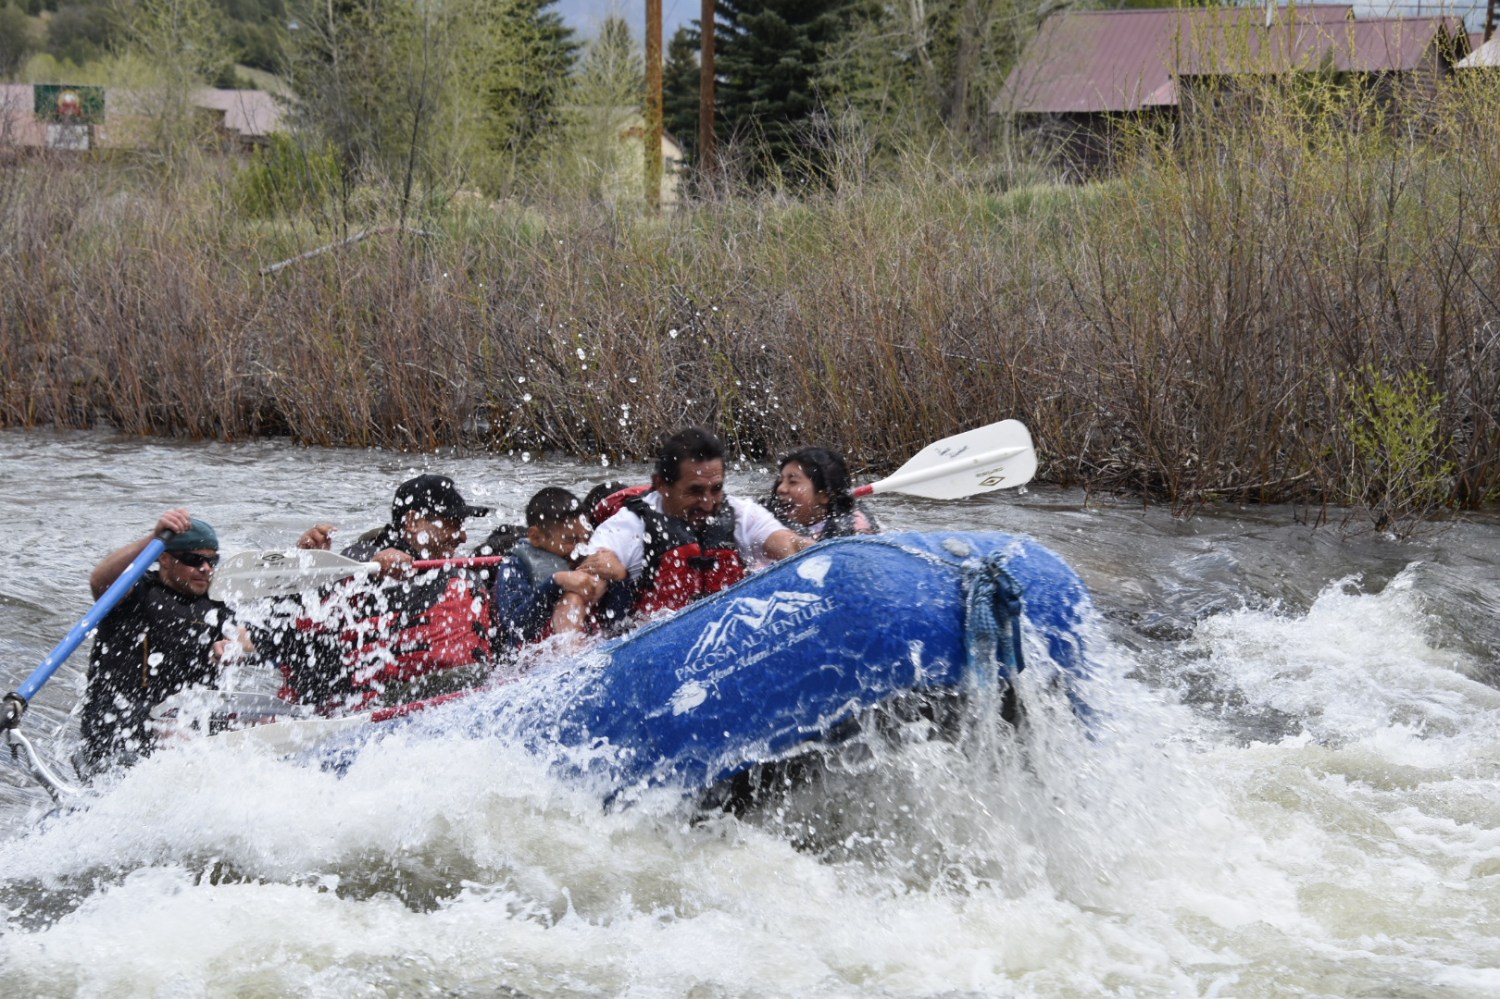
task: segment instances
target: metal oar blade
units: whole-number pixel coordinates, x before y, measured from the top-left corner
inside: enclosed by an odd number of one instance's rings
[[[215,570],[209,590],[209,597],[222,601],[242,601],[294,594],[356,575],[370,575],[379,569],[375,563],[360,562],[328,551],[314,550],[240,552],[223,560]]]

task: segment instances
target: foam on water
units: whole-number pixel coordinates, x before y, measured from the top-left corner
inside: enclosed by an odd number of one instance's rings
[[[53,913],[16,912],[0,947],[11,985],[40,994],[109,993],[481,994],[503,988],[545,995],[784,995],[1075,994],[1108,983],[1164,994],[1194,994],[1210,982],[1236,980],[1242,934],[1269,936],[1277,947],[1315,931],[1265,838],[1235,814],[1234,801],[1194,769],[1203,761],[1181,736],[1191,719],[1106,665],[1089,695],[1110,706],[1091,735],[1037,667],[1026,678],[1027,737],[1001,729],[971,733],[964,745],[920,744],[845,768],[835,763],[821,781],[749,824],[722,817],[697,822],[672,794],[606,813],[584,787],[557,779],[532,757],[493,738],[437,737],[414,725],[368,747],[342,777],[252,753],[223,751],[210,741],[155,756],[122,777],[88,811],[60,817],[6,847],[6,877],[52,899]]]
[[[88,810],[46,818],[34,788],[9,801],[0,838],[0,995],[9,996],[1190,996],[1500,996],[1500,696],[1488,681],[1498,674],[1491,621],[1471,630],[1442,575],[1426,565],[1337,580],[1358,559],[1318,539],[1298,544],[1341,567],[1294,584],[1318,596],[1276,604],[1277,593],[1243,593],[1249,606],[1191,620],[1194,607],[1231,607],[1241,569],[1214,569],[1213,601],[1179,600],[1171,629],[1094,635],[1099,670],[1084,697],[1099,710],[1089,730],[1050,686],[1034,645],[1022,681],[1025,734],[980,725],[958,743],[847,746],[811,784],[745,818],[699,815],[667,789],[607,811],[586,782],[561,776],[492,726],[411,724],[366,747],[343,774],[206,740],[162,752],[103,786]],[[1150,558],[1176,544],[1172,523],[1136,543],[1133,527],[1084,510],[1045,515],[1088,579],[1130,575],[1145,604],[1154,600]],[[250,482],[296,511],[315,506],[297,469],[278,479],[285,450],[257,450]],[[1202,570],[1197,548],[1245,545],[1221,524],[1208,542],[1181,528],[1187,552],[1160,556],[1187,593]],[[61,632],[50,593],[21,578],[14,586],[44,618],[43,639]],[[1004,527],[1018,506],[965,505],[963,526]],[[1090,573],[1088,539],[1106,531],[1113,567]],[[1490,602],[1497,605],[1493,578],[1476,569],[1463,582]],[[235,512],[248,522],[262,506],[291,525],[302,520],[260,498]],[[359,492],[382,498],[405,465]],[[1101,607],[1127,599],[1095,584]],[[47,558],[73,541],[48,535]],[[1259,540],[1252,552],[1270,559],[1279,547]]]

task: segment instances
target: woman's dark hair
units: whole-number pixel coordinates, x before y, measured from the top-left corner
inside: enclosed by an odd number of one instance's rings
[[[819,447],[805,447],[783,456],[778,463],[778,472],[794,462],[800,465],[817,492],[826,492],[829,498],[827,516],[822,537],[850,536],[857,533],[854,516],[855,506],[846,463],[840,455],[828,449]],[[774,482],[769,508],[781,518],[785,511],[785,504],[776,494]]]

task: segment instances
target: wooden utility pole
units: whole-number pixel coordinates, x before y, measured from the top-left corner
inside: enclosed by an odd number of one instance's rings
[[[1483,41],[1488,42],[1493,35],[1496,22],[1496,0],[1488,0],[1483,35]]]
[[[646,0],[646,69],[645,190],[647,207],[654,211],[659,210],[663,169],[662,154],[663,108],[662,27],[662,0]]]
[[[700,181],[705,185],[710,183],[715,171],[715,94],[714,35],[716,11],[716,0],[702,0],[700,19],[700,100],[698,138]]]

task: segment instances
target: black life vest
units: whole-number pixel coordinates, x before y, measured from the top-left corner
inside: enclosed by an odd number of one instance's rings
[[[726,498],[717,514],[709,519],[700,531],[695,531],[686,521],[657,512],[640,497],[632,497],[623,506],[642,519],[644,526],[644,569],[635,583],[635,612],[644,614],[680,609],[699,598],[722,590],[744,578],[746,567],[735,539],[735,518],[733,508]]]
[[[222,639],[229,616],[223,605],[205,596],[186,595],[167,586],[156,572],[147,573],[99,625],[90,655],[85,700],[81,722],[86,755],[93,764],[117,752],[149,753],[154,744],[147,724],[150,710],[167,698],[191,686],[211,686],[219,672],[212,656],[213,644]]]

